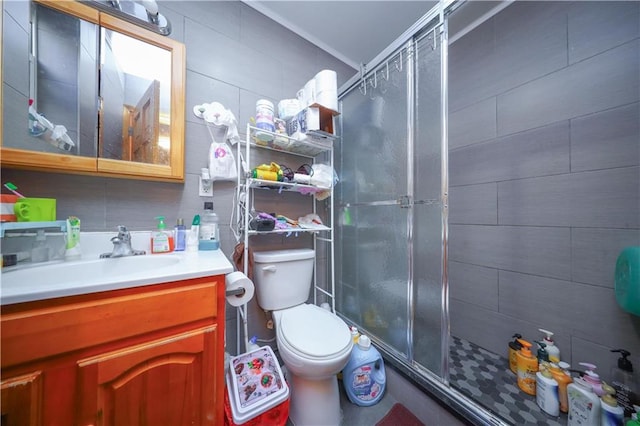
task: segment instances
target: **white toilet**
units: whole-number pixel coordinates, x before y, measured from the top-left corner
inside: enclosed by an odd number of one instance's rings
[[[314,305],[305,303],[309,297],[312,279],[315,251],[310,249],[287,250],[254,252],[254,279],[257,301],[261,308],[272,311],[275,324],[277,347],[288,372],[288,379],[291,390],[290,411],[289,419],[297,426],[316,425],[328,426],[340,424],[341,419],[339,390],[336,375],[348,362],[353,345],[348,325],[333,313]]]

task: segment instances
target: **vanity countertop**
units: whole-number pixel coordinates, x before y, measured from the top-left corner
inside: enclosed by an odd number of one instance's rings
[[[226,275],[235,269],[221,250],[205,251],[191,251],[100,259],[97,253],[88,254],[83,247],[82,259],[74,261],[62,261],[3,268],[0,278],[0,304],[3,305],[128,288],[219,275]]]

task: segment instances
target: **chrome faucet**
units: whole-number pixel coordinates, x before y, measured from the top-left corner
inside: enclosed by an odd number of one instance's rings
[[[100,255],[100,258],[114,258],[138,255],[143,255],[147,253],[143,250],[134,250],[131,246],[131,236],[125,225],[118,225],[118,235],[111,238],[111,241],[114,245],[112,253],[104,253]]]

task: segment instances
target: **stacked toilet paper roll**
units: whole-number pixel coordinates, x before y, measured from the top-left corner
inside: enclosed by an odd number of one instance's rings
[[[337,111],[338,107],[337,80],[337,73],[332,70],[322,70],[314,76],[315,86],[315,102],[323,106],[332,110]]]
[[[226,299],[231,306],[238,307],[250,301],[254,294],[254,283],[242,272],[237,271],[226,275],[225,281]]]

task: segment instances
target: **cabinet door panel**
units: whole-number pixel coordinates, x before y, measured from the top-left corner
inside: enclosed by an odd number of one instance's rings
[[[1,397],[1,413],[0,422],[2,426],[35,426],[41,424],[42,408],[42,390],[43,380],[41,371],[37,371],[32,373],[4,380],[0,383]]]
[[[214,404],[214,396],[216,385],[214,378],[215,367],[218,361],[216,352],[217,332],[216,325],[203,328],[78,361],[80,387],[78,391],[80,424],[117,425],[151,425],[155,424],[190,425],[216,424],[217,415]]]

